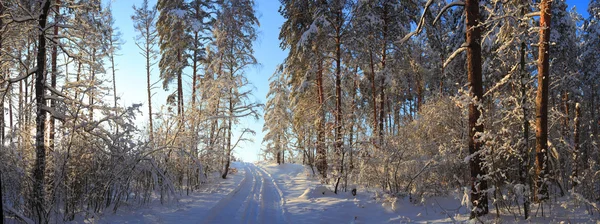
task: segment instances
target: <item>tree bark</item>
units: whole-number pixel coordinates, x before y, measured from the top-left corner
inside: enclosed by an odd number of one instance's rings
[[[482,100],[483,95],[482,76],[481,53],[481,31],[479,17],[479,1],[475,0],[466,0],[465,4],[466,24],[466,41],[468,49],[467,52],[467,68],[469,87],[472,96],[478,103],[470,103],[469,108],[469,152],[472,156],[470,162],[471,184],[471,201],[474,207],[475,207],[471,213],[472,218],[484,215],[488,213],[487,182],[481,178],[487,174],[485,169],[482,165],[482,158],[481,151],[482,142],[477,139],[477,133],[482,133],[484,129],[483,124],[478,122],[482,112],[478,109],[478,105]]]
[[[336,159],[339,160],[339,164],[336,160],[337,169],[340,173],[340,178],[343,173],[343,159],[341,158],[343,155],[342,148],[343,144],[342,135],[342,129],[343,125],[342,116],[342,108],[341,75],[341,62],[342,58],[341,51],[341,38],[342,20],[342,16],[341,5],[340,8],[336,14],[336,24],[335,51],[335,61],[336,65],[335,78],[336,105],[335,122],[335,149]],[[337,183],[334,190],[337,195]],[[339,177],[338,182],[339,184]]]
[[[4,107],[4,99],[2,99],[2,104],[0,108],[1,112],[0,110],[2,120],[0,125],[1,131],[1,140],[0,142],[2,146],[4,146],[5,140],[5,128]],[[2,176],[3,176],[1,170],[0,173],[0,224],[4,224],[4,218],[3,199],[3,191]],[[2,51],[2,45],[3,39],[1,34],[0,37],[0,59],[2,55],[1,53]],[[3,4],[0,4],[0,14],[1,16],[4,12],[4,8]],[[2,29],[4,25],[3,23],[3,19],[0,18],[0,29]],[[8,90],[8,85],[7,87],[7,92]],[[10,101],[9,103],[9,108],[10,106]]]
[[[92,49],[91,62],[93,64],[90,64],[91,76],[91,85],[95,85],[95,74],[96,68],[95,70],[96,58],[96,48]],[[93,91],[89,91],[89,116],[90,121],[93,121],[94,119],[94,91],[92,90]]]
[[[574,138],[573,159],[573,163],[572,165],[573,169],[572,176],[572,184],[573,190],[574,192],[575,188],[578,184],[578,172],[579,160],[580,138],[579,140],[580,134],[580,115],[581,117],[580,110],[580,105],[578,102],[575,107],[574,131]]]
[[[51,72],[52,70],[51,79],[51,87],[56,89],[57,83],[57,77],[58,73],[57,66],[57,49],[58,37],[57,39],[58,33],[58,26],[54,26],[54,31],[53,41],[54,43],[52,47],[51,62]],[[49,151],[53,151],[55,146],[55,118],[51,116],[48,129],[49,133]],[[55,8],[56,12],[55,17],[55,23],[57,23],[59,16],[60,4],[60,0],[56,0],[55,4],[56,4]],[[56,99],[50,100],[51,108],[56,109]],[[58,97],[53,91],[52,96],[54,97]]]
[[[371,50],[370,52],[370,59],[371,83],[372,95],[373,115],[372,130],[374,135],[375,134],[379,132],[377,131],[378,125],[378,120],[377,115],[378,117],[377,106],[377,92],[376,87],[374,63],[373,58],[373,54]],[[378,144],[375,144],[376,147],[378,147]]]
[[[319,114],[317,120],[317,141],[316,145],[317,149],[317,156],[316,154],[317,160],[317,169],[323,178],[327,178],[327,168],[326,151],[324,147],[324,127],[325,115],[324,108],[325,104],[324,101],[323,78],[322,62],[319,59],[318,63],[317,76],[317,83],[319,102],[319,107],[318,112]]]
[[[2,146],[4,145],[5,141],[5,122],[6,124],[5,117],[4,109],[5,107],[5,98],[3,98],[0,107],[0,142]],[[0,59],[2,55],[2,48],[3,38],[1,34],[0,37]],[[3,4],[0,4],[0,15],[4,15],[4,8]],[[0,216],[3,217],[2,214],[2,198],[0,197]],[[4,25],[3,23],[3,19],[0,18],[0,29],[2,29]],[[10,73],[6,72],[6,74],[4,74],[0,75],[0,76],[4,77]],[[1,197],[1,181],[0,183],[0,195]],[[9,85],[7,85],[7,87],[6,91],[10,90],[9,89]],[[0,73],[5,72],[0,70]],[[1,175],[0,178],[1,180]]]
[[[536,179],[534,187],[534,201],[539,202],[548,198],[547,184],[546,183],[548,176],[549,165],[547,161],[548,151],[548,146],[547,142],[548,138],[548,128],[547,124],[548,120],[548,91],[550,75],[549,74],[549,53],[550,47],[549,43],[550,37],[550,29],[551,17],[550,13],[551,9],[551,0],[541,0],[540,5],[540,18],[539,47],[538,70],[538,88],[536,98]]]
[[[47,18],[50,7],[50,0],[46,0],[40,3],[41,11],[38,21],[39,30],[38,40],[37,65],[37,69],[35,73],[35,79],[36,115],[36,152],[35,150],[36,157],[33,169],[32,203],[33,217],[40,223],[46,223],[45,216],[46,211],[45,208],[44,183],[46,159],[45,134],[44,136],[46,118],[45,103],[44,98],[45,86],[46,54],[46,40],[45,33],[47,22]]]
[[[381,70],[383,75],[381,78],[380,89],[380,93],[379,122],[379,144],[382,148],[384,144],[384,132],[385,110],[385,83],[386,77],[385,69],[386,67],[387,49],[388,25],[389,21],[387,9],[388,5],[384,3],[384,10],[382,18],[383,22],[383,32],[382,34],[383,38],[383,42],[381,52],[382,56],[381,61]],[[385,175],[387,176],[387,172]]]
[[[145,28],[146,30],[146,44],[145,48],[146,54],[145,53],[146,59],[146,65],[147,87],[148,108],[149,124],[149,138],[151,143],[152,143],[154,139],[153,128],[153,124],[152,103],[151,80],[151,69],[150,54],[151,50],[150,41],[151,38],[150,33],[150,25],[147,24]]]
[[[224,171],[222,177],[224,179],[226,178],[230,164],[232,150],[231,146],[232,132],[232,126],[233,108],[234,104],[233,103],[233,90],[234,89],[230,88],[229,93],[229,113],[228,117],[227,136],[228,134],[227,141],[227,148],[226,161]]]
[[[528,111],[526,106],[527,92],[526,83],[527,75],[526,71],[525,50],[526,46],[525,42],[521,42],[521,75],[520,79],[521,97],[521,105],[523,113],[523,122],[522,126],[523,134],[523,140],[524,142],[522,147],[520,147],[521,151],[519,157],[520,155],[519,166],[519,180],[523,187],[523,194],[527,188],[528,173],[529,155],[529,122],[527,118]],[[526,220],[529,216],[529,195],[523,195],[524,205],[524,214]]]
[[[178,115],[180,118],[180,122],[179,126],[182,131],[184,127],[184,122],[185,120],[184,115],[183,96],[183,86],[182,73],[180,70],[177,75],[177,97],[178,97],[177,101],[178,111]],[[178,54],[178,60],[181,64],[182,58],[182,54],[180,51]]]

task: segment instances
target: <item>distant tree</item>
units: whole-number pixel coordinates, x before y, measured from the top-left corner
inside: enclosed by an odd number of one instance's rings
[[[263,138],[263,143],[267,143],[265,153],[273,154],[278,164],[282,164],[285,163],[285,151],[288,151],[289,139],[289,125],[291,120],[289,108],[289,90],[287,86],[286,74],[285,74],[283,66],[279,66],[270,79],[269,91],[267,95],[267,101],[265,105],[265,112],[264,117],[265,123],[263,127],[263,132],[267,132]]]

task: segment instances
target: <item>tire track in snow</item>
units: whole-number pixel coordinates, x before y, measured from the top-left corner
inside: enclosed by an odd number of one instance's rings
[[[210,209],[208,213],[208,217],[205,217],[202,223],[210,224],[214,220],[235,217],[238,209],[236,209],[233,211],[226,211],[225,209],[231,207],[232,202],[236,201],[242,196],[246,195],[250,193],[253,186],[254,179],[254,175],[250,172],[250,168],[247,164],[244,168],[244,177],[241,182],[236,188],[235,190],[228,194],[225,198],[218,202],[215,206]],[[239,203],[236,205],[241,206]],[[250,179],[253,179],[251,183]]]
[[[243,223],[260,223],[259,218],[261,215],[261,207],[259,203],[262,197],[261,193],[264,181],[258,176],[256,170],[251,164],[249,168],[253,177],[253,182],[254,184],[251,190],[246,199],[244,209],[241,211],[243,215],[240,220]]]
[[[250,165],[253,166],[257,168],[261,174],[261,176],[265,173],[268,177],[270,183],[269,185],[273,186],[277,193],[277,197],[279,198],[279,205],[281,213],[281,218],[282,216],[284,222],[286,223],[290,223],[289,219],[287,215],[287,211],[285,207],[285,201],[282,190],[280,189],[272,175],[263,168],[259,166],[255,166],[254,164]]]
[[[261,184],[260,190],[256,193],[258,193],[257,198],[257,215],[256,219],[257,223],[264,223],[265,209],[265,180],[263,176],[260,173],[255,166],[252,166],[255,173],[260,180],[260,186]]]
[[[245,173],[244,178],[241,183],[231,195],[218,202],[217,205],[209,210],[209,216],[204,219],[202,223],[243,223],[247,224],[256,223],[289,223],[283,207],[283,194],[269,173],[252,164],[248,164],[244,167]]]

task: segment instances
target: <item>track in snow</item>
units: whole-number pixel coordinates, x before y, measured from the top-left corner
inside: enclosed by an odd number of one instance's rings
[[[240,184],[240,188],[229,197],[222,200],[214,207],[209,211],[208,215],[203,223],[286,223],[284,216],[284,211],[282,207],[282,201],[281,196],[271,177],[264,171],[252,164],[248,163],[244,168],[245,172],[245,178]]]

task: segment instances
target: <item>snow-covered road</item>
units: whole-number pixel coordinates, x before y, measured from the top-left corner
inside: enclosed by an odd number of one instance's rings
[[[215,181],[206,184],[189,196],[181,192],[178,199],[164,204],[156,197],[151,204],[139,206],[123,206],[116,214],[108,214],[75,221],[74,223],[111,223],[143,224],[147,223],[184,224],[212,223],[225,224],[250,223],[280,224],[285,223],[306,224],[353,223],[359,224],[400,223],[445,223],[468,222],[470,210],[461,204],[461,192],[450,195],[423,199],[419,202],[412,201],[409,197],[394,197],[359,186],[357,195],[352,195],[350,191],[341,191],[335,194],[328,185],[321,184],[319,179],[315,177],[310,167],[297,164],[246,163],[236,162],[231,165],[240,172],[230,174],[226,179],[220,179],[219,173],[215,173]],[[500,218],[506,223],[560,223],[576,220],[577,223],[598,223],[597,216],[591,216],[583,209],[572,210],[570,199],[562,202],[566,207],[552,207],[553,217],[535,217],[523,221],[512,215],[504,215]],[[495,215],[490,215],[483,221],[490,224],[497,221]]]
[[[245,163],[243,169],[245,174],[240,187],[231,195],[218,202],[209,212],[203,223],[286,223],[285,212],[282,206],[282,197],[281,192],[273,180],[271,176],[267,174],[264,170],[250,163]]]

